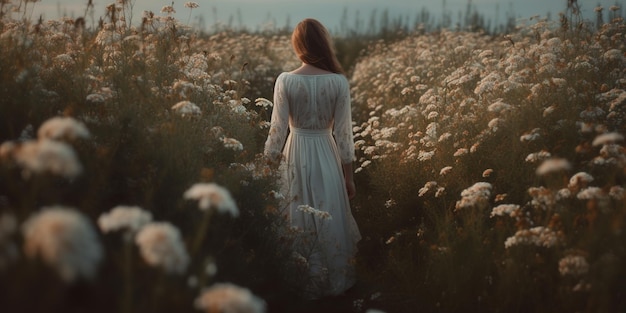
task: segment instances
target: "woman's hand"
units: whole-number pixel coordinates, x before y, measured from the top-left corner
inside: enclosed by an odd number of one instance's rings
[[[353,178],[352,163],[347,163],[342,165],[345,183],[347,194],[349,198],[350,199],[354,198],[356,194],[356,189],[355,184]]]
[[[356,189],[354,181],[351,178],[350,180],[346,179],[345,182],[347,192],[348,196],[349,199],[353,199],[355,197],[356,193]]]

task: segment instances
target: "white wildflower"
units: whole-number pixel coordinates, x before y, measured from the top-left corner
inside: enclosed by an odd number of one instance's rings
[[[523,229],[516,232],[514,236],[508,238],[505,242],[505,248],[509,248],[518,245],[532,245],[549,248],[554,246],[560,242],[558,234],[549,228],[540,226],[529,229]]]
[[[624,60],[624,56],[622,51],[618,49],[610,49],[603,54],[603,57],[606,61],[611,62],[621,62]]]
[[[592,186],[594,187],[588,187],[583,189],[577,194],[577,198],[583,200],[588,200],[599,199],[603,200],[607,198],[607,196],[605,192],[599,187],[598,187]]]
[[[503,113],[510,110],[511,109],[511,105],[508,104],[503,102],[502,99],[499,99],[499,100],[495,102],[488,106],[487,110],[490,112],[499,113]]]
[[[581,276],[587,273],[589,269],[589,265],[587,261],[583,256],[577,255],[569,255],[559,260],[559,271],[562,276],[568,276],[566,275],[575,276]]]
[[[442,176],[444,176],[448,174],[453,168],[452,166],[447,166],[441,169],[439,174]]]
[[[585,121],[593,120],[602,118],[604,117],[606,113],[605,112],[602,108],[593,106],[595,107],[589,107],[582,111],[579,116]]]
[[[231,283],[217,283],[202,291],[198,298],[196,299],[194,304],[196,309],[211,313],[264,313],[266,310],[266,305],[264,301],[253,294],[246,288],[240,287]]]
[[[568,186],[570,188],[578,189],[586,186],[586,185],[594,180],[592,176],[590,174],[583,172],[578,172],[570,178]]]
[[[135,237],[135,243],[139,246],[141,255],[146,262],[151,266],[163,268],[166,272],[182,274],[186,269],[190,261],[189,255],[186,250],[179,230],[171,224],[167,222],[152,222],[142,227]]]
[[[236,151],[242,151],[243,149],[243,144],[239,141],[233,138],[225,137],[221,139],[225,148],[230,149]]]
[[[103,249],[94,228],[86,216],[72,208],[57,206],[45,207],[38,213],[30,217],[22,226],[22,230],[24,237],[24,253],[31,258],[40,257],[46,263],[56,269],[59,274],[65,281],[72,282],[80,278],[92,279],[96,276],[97,268],[103,257]]]
[[[470,151],[466,148],[461,148],[457,149],[453,155],[454,157],[458,157],[466,154]]]
[[[183,5],[187,8],[188,8],[192,9],[197,8],[199,7],[198,3],[194,2],[187,2]]]
[[[536,128],[531,131],[523,134],[520,138],[520,141],[523,142],[527,142],[534,141],[540,138],[541,137],[540,132],[541,130],[538,128]]]
[[[490,215],[490,217],[498,216],[502,216],[506,215],[511,216],[515,214],[513,213],[519,211],[520,207],[519,205],[513,204],[500,204],[492,209],[492,211]]]
[[[555,105],[551,105],[553,106],[550,106],[545,109],[544,110],[542,115],[544,116],[542,117],[545,117],[551,114],[556,110],[556,106]]]
[[[418,154],[418,160],[421,161],[426,161],[431,159],[434,155],[435,151],[424,151],[420,150]]]
[[[492,118],[488,123],[488,127],[494,132],[498,130],[498,127],[501,123],[502,125],[502,119],[498,118]]]
[[[101,104],[105,102],[105,100],[106,100],[104,95],[97,93],[93,93],[95,94],[90,94],[86,97],[86,101],[89,103],[96,104],[96,103]]]
[[[484,178],[491,176],[492,172],[493,174],[493,169],[487,169],[483,171],[482,176]]]
[[[137,231],[146,224],[152,221],[152,214],[149,212],[144,210],[140,207],[136,206],[116,206],[110,212],[101,214],[98,220],[98,224],[102,232],[106,233],[122,229],[125,229],[133,233]]]
[[[38,139],[50,139],[54,140],[65,139],[74,140],[80,138],[86,139],[90,137],[90,134],[86,127],[82,122],[78,121],[71,117],[53,117],[44,122],[38,129]]]
[[[552,156],[550,153],[544,150],[541,151],[529,154],[525,159],[525,161],[530,163],[534,163],[548,159]]]
[[[390,208],[396,205],[396,201],[394,199],[390,199],[386,201],[384,205],[386,208]]]
[[[265,98],[258,98],[256,99],[255,100],[255,105],[263,108],[266,109],[273,107],[273,103],[269,100]]]
[[[479,182],[466,189],[462,191],[461,195],[462,199],[456,202],[456,210],[473,207],[483,207],[487,205],[490,197],[491,197],[492,185],[486,182]]]
[[[558,158],[553,158],[543,161],[542,164],[536,169],[536,174],[540,176],[544,176],[551,173],[556,173],[570,170],[571,164],[566,159]]]
[[[213,207],[220,213],[228,213],[235,218],[240,214],[237,206],[229,191],[225,188],[214,183],[196,183],[184,193],[184,199],[191,199],[199,201],[199,208],[206,211]]]
[[[624,199],[624,189],[622,186],[616,185],[614,186],[612,186],[609,191],[609,196],[614,199],[619,201]]]
[[[555,197],[551,190],[542,186],[540,187],[530,187],[528,190],[529,195],[532,197],[531,204],[536,208],[546,209],[553,206],[555,203]]]
[[[612,133],[607,133],[599,135],[593,140],[592,145],[595,146],[605,145],[609,144],[613,144],[619,141],[623,141],[624,140],[624,136],[618,133],[614,132]]]
[[[24,168],[26,176],[32,173],[40,174],[43,173],[50,173],[68,178],[74,178],[81,174],[83,169],[72,147],[66,143],[44,139],[44,140],[26,142],[14,149],[14,156],[16,163]]]
[[[429,191],[437,186],[437,182],[435,181],[428,181],[430,182],[426,182],[423,187],[419,189],[418,194],[419,198],[423,196]]]
[[[161,13],[171,14],[176,13],[176,11],[173,6],[169,5],[165,6],[163,6],[161,10]]]
[[[572,197],[572,193],[570,189],[568,188],[563,188],[556,192],[556,199],[557,201],[560,200],[568,199]]]
[[[452,134],[448,132],[447,132],[443,134],[438,138],[438,142],[443,142],[448,139],[452,136]]]
[[[191,115],[198,115],[202,114],[202,112],[200,108],[195,104],[189,101],[184,100],[186,101],[181,101],[172,106],[171,109],[176,113],[182,116]]]
[[[438,188],[437,186],[437,189],[435,193],[435,197],[438,198],[444,195],[445,191],[445,187],[443,187],[439,186]]]
[[[332,220],[332,217],[329,212],[316,209],[308,205],[299,205],[297,208],[298,211],[310,214],[321,219],[328,220]]]

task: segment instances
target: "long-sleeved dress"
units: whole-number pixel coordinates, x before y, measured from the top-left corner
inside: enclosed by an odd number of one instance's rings
[[[284,209],[295,234],[295,250],[304,258],[309,277],[306,293],[312,298],[341,294],[355,283],[354,259],[357,242],[362,238],[352,215],[344,179],[342,164],[351,163],[354,158],[354,147],[351,116],[349,85],[345,76],[338,74],[307,75],[288,73],[282,73],[277,78],[274,91],[274,105],[269,133],[264,150],[265,156],[274,157],[284,154],[281,167],[281,192],[284,197]]]

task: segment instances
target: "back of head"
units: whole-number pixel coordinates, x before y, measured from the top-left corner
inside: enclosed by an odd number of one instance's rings
[[[325,27],[317,20],[308,18],[300,22],[295,28],[292,34],[292,45],[299,59],[303,62],[330,72],[339,73],[343,74],[343,70],[335,55],[330,35]]]

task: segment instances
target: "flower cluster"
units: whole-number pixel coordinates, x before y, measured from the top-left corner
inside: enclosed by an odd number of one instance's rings
[[[135,233],[146,224],[152,221],[152,213],[145,211],[141,208],[136,206],[117,206],[110,211],[99,216],[98,224],[102,232],[107,233],[123,229]]]
[[[184,199],[190,199],[199,201],[198,205],[200,210],[208,210],[212,208],[216,209],[219,213],[227,213],[234,217],[239,216],[239,210],[234,200],[227,189],[215,183],[196,183],[184,193]]]
[[[534,245],[534,246],[550,248],[560,243],[561,239],[560,235],[556,232],[546,227],[541,226],[537,226],[529,229],[525,229],[517,231],[514,236],[507,238],[504,244],[506,248],[510,248],[514,246],[521,245]]]
[[[84,215],[72,208],[59,206],[41,208],[41,212],[33,215],[23,224],[22,229],[24,237],[24,251],[27,256],[33,258],[38,257],[55,269],[64,280],[71,282],[80,278],[93,279],[96,275],[98,267],[104,256],[103,249],[93,225]]]
[[[456,209],[459,210],[466,208],[477,207],[481,208],[486,206],[491,198],[492,184],[484,182],[479,182],[468,188],[464,190],[461,194],[462,199],[456,202]]]
[[[559,261],[558,267],[560,274],[564,276],[568,275],[575,276],[581,276],[587,273],[589,269],[589,265],[585,257],[578,255],[568,255]]]
[[[264,301],[256,296],[248,289],[229,283],[217,283],[203,291],[195,301],[195,307],[200,310],[210,313],[224,312],[235,313],[264,313],[266,310],[266,305]]]
[[[190,259],[179,231],[175,226],[167,222],[151,222],[144,226],[137,234],[135,238],[135,243],[139,246],[141,254],[144,260],[150,265],[163,268],[167,273],[183,273],[189,264]]]
[[[320,219],[325,220],[332,220],[332,217],[329,212],[316,209],[308,205],[299,205],[297,208],[298,211],[310,214]]]

